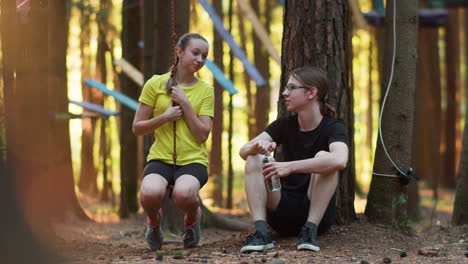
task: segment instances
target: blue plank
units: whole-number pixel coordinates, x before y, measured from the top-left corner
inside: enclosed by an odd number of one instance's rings
[[[238,92],[234,85],[232,81],[226,77],[221,69],[212,61],[208,59],[207,58],[205,64],[207,67],[212,73],[216,81],[227,91],[228,91],[230,95],[235,95],[233,94],[239,93]]]
[[[114,98],[122,104],[135,111],[137,110],[139,103],[135,100],[129,97],[124,94],[117,91],[108,89],[103,83],[101,83],[94,79],[87,79],[86,81],[85,79],[85,84],[89,86],[97,89],[104,93],[106,95],[114,97]]]
[[[249,75],[255,82],[258,87],[266,85],[266,81],[255,67],[249,60],[245,53],[234,40],[232,36],[226,29],[222,21],[212,6],[205,0],[198,0],[208,14],[212,20],[216,30],[224,40],[230,47],[232,52],[243,64],[246,71]]]
[[[70,101],[68,102],[82,107],[90,111],[101,114],[101,115],[110,116],[118,115],[119,113],[118,111],[114,111],[109,109],[107,109],[100,105],[85,101],[80,102],[72,100],[68,100]]]

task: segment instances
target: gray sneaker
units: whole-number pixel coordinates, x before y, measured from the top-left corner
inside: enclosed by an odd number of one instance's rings
[[[183,242],[184,248],[193,248],[197,246],[199,242],[201,233],[201,209],[202,208],[198,207],[197,212],[197,220],[195,224],[191,226],[184,226],[183,238]]]
[[[162,230],[161,223],[156,227],[152,227],[148,224],[147,223],[145,234],[146,240],[150,249],[153,250],[158,250],[162,247],[163,241],[163,234]],[[159,211],[160,217],[160,223],[162,220],[162,212],[161,210]]]

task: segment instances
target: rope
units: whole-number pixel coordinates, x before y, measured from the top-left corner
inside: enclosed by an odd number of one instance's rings
[[[177,54],[176,56],[175,48],[177,37],[175,30],[175,0],[171,0],[171,27],[172,33],[171,38],[173,54],[173,65],[175,65]],[[174,170],[176,169],[177,153],[177,141],[176,128],[177,130],[176,120],[174,120],[173,123],[173,164]],[[176,76],[173,76],[172,83],[172,85],[177,85]]]
[[[396,52],[396,0],[394,0],[393,3],[393,51],[391,65],[391,70],[386,92],[383,99],[380,113],[379,122],[379,137],[384,151],[387,157],[395,168],[397,169],[399,173],[404,176],[408,176],[407,173],[403,172],[396,164],[390,156],[386,148],[383,138],[381,126],[382,120],[385,105],[388,94],[390,90],[393,77],[394,71]],[[392,174],[385,174],[373,172],[372,174],[378,176],[389,177],[393,177],[400,178],[400,176]]]

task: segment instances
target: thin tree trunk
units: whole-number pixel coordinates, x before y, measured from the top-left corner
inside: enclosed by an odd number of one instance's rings
[[[354,188],[355,184],[353,115],[352,88],[349,84],[349,72],[351,60],[350,32],[349,28],[350,20],[347,1],[327,1],[323,0],[311,1],[285,1],[284,24],[282,47],[282,63],[281,86],[279,99],[278,116],[283,116],[287,114],[284,99],[281,95],[287,82],[289,72],[299,66],[310,65],[322,68],[327,73],[330,84],[329,98],[330,104],[336,108],[339,118],[347,124],[348,130],[350,155],[347,167],[341,173],[337,191],[338,223],[349,223],[355,219],[354,200]]]
[[[254,107],[255,105],[254,111],[255,129],[254,134],[259,135],[265,128],[268,125],[270,108],[270,88],[269,81],[270,77],[269,66],[269,54],[260,40],[255,33],[252,33],[254,45],[254,53],[255,65],[263,77],[267,80],[267,84],[261,87],[256,86],[255,100]],[[272,1],[265,1],[263,13],[265,20],[265,27],[270,34],[270,29],[271,11]],[[261,19],[262,15],[259,4],[259,0],[251,0],[251,5],[257,16]]]
[[[212,135],[211,140],[212,138],[209,167],[210,169],[210,180],[212,183],[211,197],[213,200],[215,206],[222,207],[223,205],[223,175],[222,166],[223,162],[222,157],[222,144],[223,122],[223,89],[220,84],[214,81],[214,90],[215,94],[214,111],[215,115],[213,120]],[[220,69],[224,71],[223,54],[223,41],[219,34],[216,33],[216,30],[213,25],[214,39],[213,48],[214,60]],[[220,18],[223,19],[222,1],[214,1],[213,5]]]
[[[454,210],[452,218],[452,223],[455,225],[464,225],[468,224],[468,168],[468,117],[468,110],[465,115],[465,123],[464,128],[463,143],[461,155],[459,171],[457,177],[457,184],[455,198],[454,206]]]
[[[228,209],[232,209],[233,205],[233,199],[232,195],[233,191],[233,184],[234,176],[232,160],[232,151],[233,143],[232,145],[233,133],[233,95],[230,95],[228,108],[229,114],[228,137],[228,165],[227,184],[226,207]],[[234,63],[233,59],[234,59],[232,52],[229,52],[229,78],[234,84]],[[232,33],[233,25],[233,0],[229,0],[229,12],[228,16],[229,22],[229,32]]]
[[[138,188],[138,178],[139,180],[137,161],[138,163],[137,152],[137,137],[133,136],[132,129],[134,111],[126,107],[121,107],[120,144],[121,144],[120,153],[121,190],[120,199],[121,199],[119,212],[120,218],[126,218],[132,213],[137,213],[138,209],[138,202],[137,198]],[[139,0],[124,0],[122,9],[123,13],[122,18],[122,57],[137,68],[141,65],[141,60],[138,43],[140,41],[141,25],[139,16],[141,11]],[[141,90],[142,89],[124,74],[120,74],[121,92],[136,100],[137,100]]]
[[[247,105],[247,118],[248,136],[249,140],[253,139],[256,136],[254,127],[255,127],[253,112],[253,109],[255,109],[254,105],[253,97],[251,89],[251,82],[248,73],[244,70],[244,81],[246,89]],[[238,9],[239,31],[241,42],[241,47],[247,54],[246,43],[246,38],[247,34],[245,29],[242,12],[241,12],[239,6]]]
[[[416,87],[416,59],[417,55],[418,3],[414,1],[397,1],[396,20],[396,52],[394,73],[390,92],[387,99],[381,126],[386,147],[390,156],[394,161],[404,172],[411,167],[412,157],[412,148],[411,141],[413,133],[414,95]],[[397,178],[385,177],[373,175],[365,213],[371,221],[392,224],[402,227],[407,225],[407,187],[401,184]],[[386,12],[386,44],[384,56],[384,63],[385,83],[389,82],[390,71],[392,62],[394,33],[393,28],[394,0],[389,0],[387,5]],[[378,139],[373,172],[387,174],[396,174],[395,169],[385,154],[380,140]]]
[[[445,187],[455,187],[456,182],[455,178],[456,174],[457,161],[458,159],[456,142],[459,137],[456,132],[460,130],[458,121],[460,116],[459,112],[460,98],[459,92],[460,90],[460,51],[458,17],[458,10],[453,8],[449,8],[449,16],[446,28],[446,54],[447,79],[446,90],[446,94],[445,131],[445,138],[444,173],[441,178],[441,184]]]
[[[94,162],[94,148],[96,124],[97,120],[96,118],[84,118],[82,121],[81,156],[81,161],[79,183],[78,185],[81,192],[96,195],[98,191],[97,188],[97,168]],[[83,8],[81,9],[80,24],[81,29],[80,38],[81,66],[81,72],[82,94],[83,100],[95,103],[100,103],[99,98],[97,98],[97,92],[83,83],[87,79],[92,77],[91,70],[91,54],[90,50],[91,30],[91,8],[89,0],[85,0],[83,3]],[[83,113],[91,113],[84,109]]]

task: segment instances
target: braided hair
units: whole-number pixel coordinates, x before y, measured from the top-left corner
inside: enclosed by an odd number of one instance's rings
[[[326,73],[322,70],[318,68],[309,66],[305,66],[296,69],[292,71],[290,75],[294,77],[300,81],[305,85],[311,87],[315,87],[317,90],[317,94],[318,100],[320,104],[320,111],[323,116],[329,116],[335,119],[337,116],[336,110],[332,106],[328,104],[328,94],[329,84]]]
[[[204,37],[199,34],[195,33],[186,33],[180,37],[174,49],[174,54],[176,54],[177,47],[178,48],[184,51],[188,44],[191,39],[198,39],[202,40],[207,43],[209,42],[204,38]],[[174,64],[171,66],[170,71],[170,77],[166,84],[166,90],[167,94],[171,94],[171,87],[175,85],[176,85],[177,66],[179,62],[179,57],[175,56],[176,58]]]

